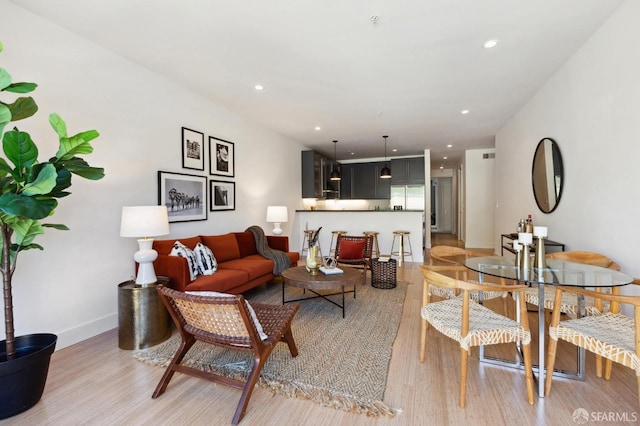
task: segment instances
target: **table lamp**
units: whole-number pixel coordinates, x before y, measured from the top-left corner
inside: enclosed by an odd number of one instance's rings
[[[154,271],[153,262],[157,259],[158,253],[152,248],[153,240],[151,237],[169,234],[169,227],[168,214],[166,206],[126,206],[122,208],[120,237],[134,237],[138,238],[139,249],[134,256],[135,261],[139,264],[138,271],[135,283],[143,286],[157,282],[157,278]]]
[[[274,227],[272,231],[273,235],[281,235],[283,231],[280,227],[281,223],[288,221],[288,211],[286,206],[268,206],[267,210],[266,221],[274,224]]]

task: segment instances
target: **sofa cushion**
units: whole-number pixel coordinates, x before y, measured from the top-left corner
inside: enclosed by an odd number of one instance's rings
[[[201,236],[202,242],[211,249],[219,264],[229,260],[240,258],[240,251],[236,237],[234,233],[228,233],[228,234],[212,236]]]
[[[219,263],[219,267],[215,274],[211,275],[201,275],[197,277],[197,279],[190,283],[185,287],[185,291],[194,291],[203,290],[225,292],[229,292],[235,288],[243,285],[250,281],[247,271],[232,269],[222,269]]]
[[[194,253],[196,257],[198,266],[199,274],[204,275],[211,275],[216,272],[217,268],[217,261],[211,250],[205,245],[201,243],[197,243],[195,248]]]
[[[264,333],[263,328],[257,317],[253,308],[245,298],[245,305],[254,322],[257,331],[259,335],[262,340],[266,340],[269,336]],[[208,291],[188,291],[187,294],[191,294],[199,296],[220,297],[236,297],[232,294],[218,292]]]
[[[250,281],[261,276],[270,274],[273,272],[274,262],[259,255],[255,254],[256,255],[251,255],[244,258],[227,261],[223,263],[219,263],[219,269],[232,269],[245,271],[249,276]]]
[[[194,251],[187,247],[182,243],[180,241],[176,241],[173,246],[170,256],[177,256],[185,258],[187,262],[189,268],[191,281],[195,280],[195,279],[198,274],[198,263]]]
[[[255,239],[252,233],[248,231],[244,232],[239,232],[235,233],[236,238],[239,246],[240,256],[238,256],[242,258],[253,254],[257,254],[256,243]]]
[[[154,240],[153,245],[153,249],[157,251],[159,255],[168,255],[171,253],[174,244],[176,240],[172,239],[170,240]],[[180,239],[180,242],[190,249],[193,250],[198,242],[202,242],[199,236],[193,237]]]

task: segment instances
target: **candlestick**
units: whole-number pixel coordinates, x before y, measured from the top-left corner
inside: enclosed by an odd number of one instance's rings
[[[535,254],[534,263],[535,268],[546,268],[545,246],[544,241],[544,237],[540,236],[537,236],[536,250]]]
[[[532,244],[533,240],[533,237],[531,233],[528,233],[524,232],[522,233],[518,233],[519,238],[518,239],[520,243],[524,245],[528,245]]]
[[[547,227],[541,226],[534,226],[533,233],[533,234],[535,237],[539,237],[546,238],[548,234],[547,235],[548,230]]]

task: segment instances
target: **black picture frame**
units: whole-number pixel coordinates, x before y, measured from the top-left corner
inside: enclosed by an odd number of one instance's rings
[[[224,211],[235,210],[236,206],[235,199],[235,182],[213,180],[209,180],[210,190],[209,198],[210,202],[210,211]]]
[[[163,171],[158,171],[158,205],[166,205],[170,223],[178,222],[207,220],[207,180],[206,176],[201,176],[178,173]]]
[[[210,136],[209,139],[209,161],[210,175],[215,175],[229,177],[234,177],[235,171],[235,152],[234,143],[229,141]]]
[[[190,169],[204,171],[204,134],[200,132],[184,127],[182,127],[182,167],[186,169]]]

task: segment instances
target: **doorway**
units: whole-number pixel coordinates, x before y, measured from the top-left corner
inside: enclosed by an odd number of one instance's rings
[[[452,177],[439,177],[437,178],[431,178],[431,232],[452,233],[454,221]]]

